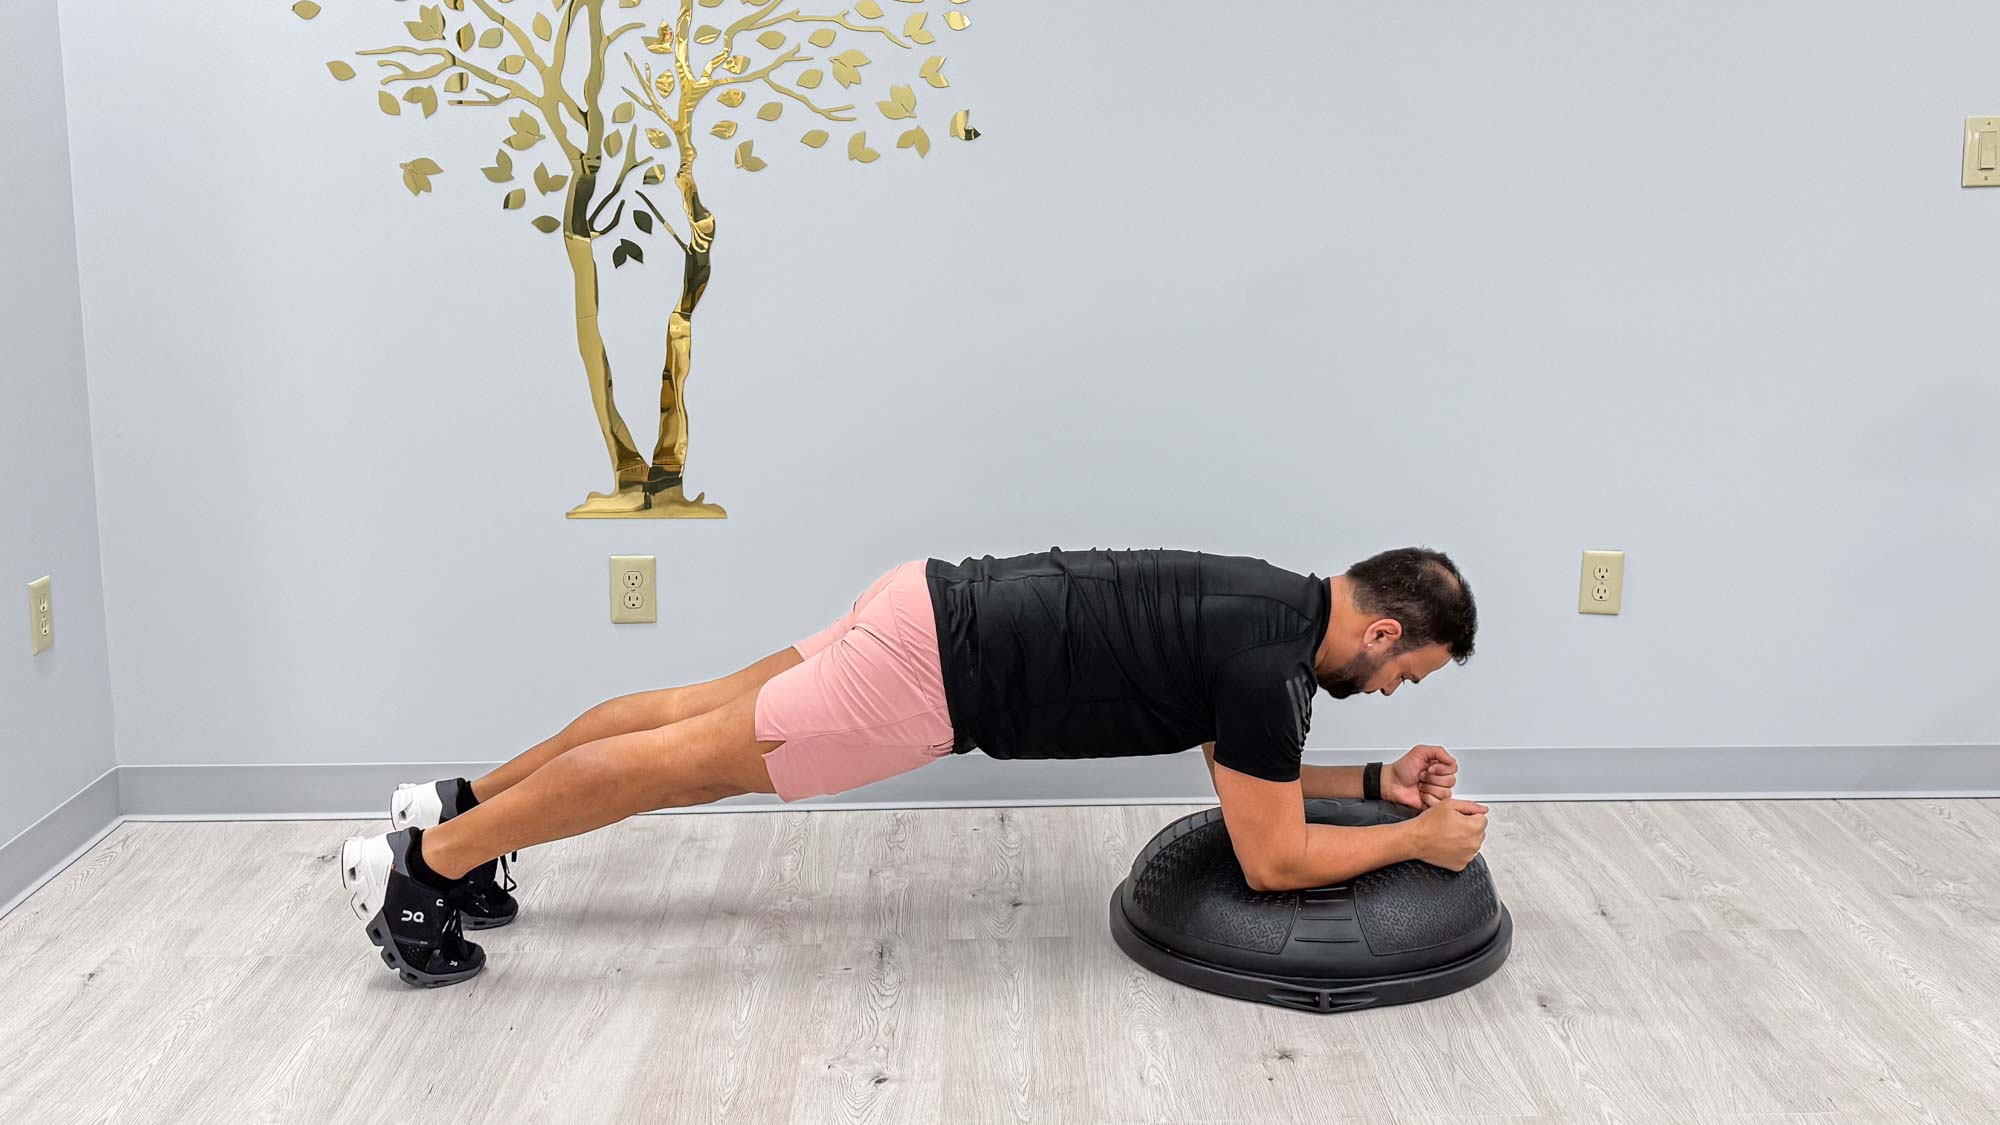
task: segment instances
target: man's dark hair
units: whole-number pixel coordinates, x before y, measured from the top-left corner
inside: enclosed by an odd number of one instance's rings
[[[1355,564],[1347,570],[1356,607],[1363,613],[1396,620],[1404,628],[1398,651],[1444,644],[1453,660],[1462,664],[1473,654],[1477,620],[1476,606],[1468,584],[1447,554],[1426,548],[1412,547],[1387,551]]]

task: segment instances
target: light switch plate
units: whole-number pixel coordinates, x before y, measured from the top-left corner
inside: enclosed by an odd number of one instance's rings
[[[45,576],[29,583],[30,621],[32,652],[38,654],[52,648],[54,641],[52,613],[51,577]]]
[[[2000,117],[1967,117],[1965,125],[1965,142],[1962,187],[2000,186]]]
[[[1583,563],[1580,581],[1578,612],[1584,614],[1617,615],[1621,611],[1624,555],[1623,551],[1596,551],[1586,550],[1583,554]]]
[[[616,623],[653,623],[657,620],[656,560],[654,556],[612,556],[611,561],[611,622]]]

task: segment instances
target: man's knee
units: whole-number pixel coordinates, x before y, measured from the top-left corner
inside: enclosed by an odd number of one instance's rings
[[[647,699],[648,693],[613,698],[593,706],[576,720],[581,732],[589,741],[656,727],[674,721],[674,716],[664,713],[671,708],[662,707],[659,702]]]

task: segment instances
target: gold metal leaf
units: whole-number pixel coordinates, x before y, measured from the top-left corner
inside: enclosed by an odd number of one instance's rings
[[[511,181],[513,177],[511,158],[504,148],[497,152],[495,165],[480,169],[486,178],[493,183],[505,183]]]
[[[861,80],[859,68],[871,62],[864,53],[855,49],[850,49],[830,58],[834,77],[844,87],[851,87],[858,84]]]
[[[912,4],[920,4],[924,2],[924,0],[900,0],[900,2]]]
[[[460,27],[455,37],[460,50],[470,50],[476,42],[476,34],[474,29],[469,23]]]
[[[830,46],[836,41],[836,32],[830,28],[823,28],[813,32],[807,39],[814,47],[825,48]]]
[[[478,44],[481,48],[490,49],[497,48],[503,43],[504,33],[500,27],[492,27],[481,33],[478,39]]]
[[[564,174],[556,174],[549,172],[545,163],[537,166],[534,175],[534,182],[540,194],[546,195],[561,189],[567,182],[568,176]]]
[[[543,215],[531,220],[531,225],[543,233],[551,233],[560,228],[561,224],[559,220],[553,216]]]
[[[717,96],[720,103],[726,107],[733,108],[740,106],[746,97],[741,89],[727,89]]]
[[[816,149],[822,147],[829,138],[828,132],[821,129],[814,129],[809,131],[801,137],[801,142],[807,146]]]
[[[897,143],[898,148],[915,148],[920,158],[927,155],[930,148],[930,141],[927,133],[920,125],[907,131],[900,136]]]
[[[670,140],[669,134],[662,130],[655,128],[648,128],[645,133],[650,144],[657,149],[663,149],[669,146]]]
[[[386,90],[378,91],[378,105],[385,114],[392,116],[400,115],[400,106],[394,95]]]
[[[553,28],[545,13],[537,13],[534,17],[531,27],[534,35],[545,42],[552,40]]]
[[[509,119],[509,123],[515,128],[514,134],[506,139],[503,143],[517,151],[524,151],[539,142],[542,138],[539,124],[529,111],[524,111]]]
[[[847,153],[850,160],[863,163],[870,163],[878,158],[879,153],[867,147],[865,137],[865,130],[852,135],[847,147]]]
[[[757,37],[757,42],[766,49],[774,51],[783,46],[785,42],[785,37],[782,33],[775,30],[770,30]]]
[[[927,13],[919,12],[911,15],[904,25],[904,34],[914,42],[920,45],[927,45],[936,41],[933,34],[924,29]]]
[[[720,6],[724,0],[699,0],[700,6],[713,8]]]
[[[621,124],[631,122],[635,115],[636,108],[631,102],[621,104],[614,109],[612,119],[614,123]]]
[[[463,72],[455,72],[448,77],[445,84],[445,90],[450,93],[462,93],[468,86],[468,76]]]
[[[414,197],[431,190],[430,177],[443,171],[436,163],[428,158],[420,158],[399,165],[403,172],[403,183]]]
[[[760,107],[756,116],[762,121],[777,121],[782,114],[784,107],[782,103],[775,101],[770,101]]]
[[[873,0],[859,0],[855,7],[855,11],[865,19],[880,19],[883,13],[878,3]]]
[[[735,162],[737,167],[750,172],[760,171],[767,166],[767,162],[755,156],[752,152],[753,141],[747,140],[737,146],[735,153]]]
[[[408,103],[419,106],[424,117],[428,117],[435,113],[438,103],[435,91],[430,86],[422,86],[410,90],[404,94],[403,100]]]
[[[924,62],[919,71],[919,76],[934,88],[947,88],[949,83],[942,73],[942,68],[947,60],[942,56],[932,56]]]
[[[916,107],[916,99],[912,87],[906,84],[893,84],[891,88],[891,100],[910,114],[914,115]]]
[[[823,79],[823,71],[816,69],[809,69],[799,74],[796,80],[798,86],[805,89],[814,89],[818,87]]]
[[[520,55],[507,55],[501,61],[498,68],[503,72],[509,74],[516,74],[521,72],[527,63],[525,57]]]
[[[345,61],[335,60],[326,64],[328,70],[336,80],[345,81],[352,79],[355,75],[353,67]]]
[[[746,56],[738,55],[732,55],[723,63],[723,68],[730,73],[740,75],[747,70],[749,61]]]
[[[737,130],[737,123],[732,120],[723,120],[716,123],[710,130],[712,135],[722,139],[728,139],[734,136]]]
[[[292,5],[291,10],[302,19],[311,20],[322,10],[320,5],[312,0],[298,0],[298,2]]]
[[[966,141],[976,140],[981,134],[978,130],[969,125],[969,110],[962,109],[954,114],[950,123],[950,133],[954,138]]]
[[[457,11],[462,11],[464,6],[464,0],[444,0],[444,5],[448,10]]]
[[[643,182],[648,185],[655,185],[663,182],[666,177],[666,167],[662,164],[656,164],[647,168],[643,176]]]
[[[962,12],[954,10],[947,13],[944,17],[948,27],[956,31],[965,30],[969,25],[969,18]]]
[[[671,72],[659,74],[655,80],[654,89],[663,100],[672,97],[674,86],[674,78]]]
[[[695,43],[705,45],[715,42],[721,35],[720,29],[711,25],[703,25],[696,29],[693,39]]]
[[[524,205],[526,196],[525,189],[517,188],[506,194],[503,200],[503,210],[515,210],[520,208]]]
[[[622,150],[624,141],[624,134],[619,132],[612,132],[605,140],[605,147],[607,154],[612,157],[617,157]]]
[[[628,8],[637,6],[640,0],[619,0],[619,6],[622,8]]]
[[[442,39],[445,33],[444,18],[441,11],[435,6],[425,5],[420,8],[420,19],[412,21],[405,21],[405,26],[413,38],[422,41],[432,41]]]

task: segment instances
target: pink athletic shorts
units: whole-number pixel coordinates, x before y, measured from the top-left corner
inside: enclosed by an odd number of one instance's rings
[[[805,660],[763,684],[755,703],[755,737],[784,744],[763,756],[777,795],[787,802],[851,789],[927,765],[952,752],[953,737],[942,680],[938,640],[923,560],[900,565],[874,582],[855,603],[852,610],[828,628],[794,645]]]

